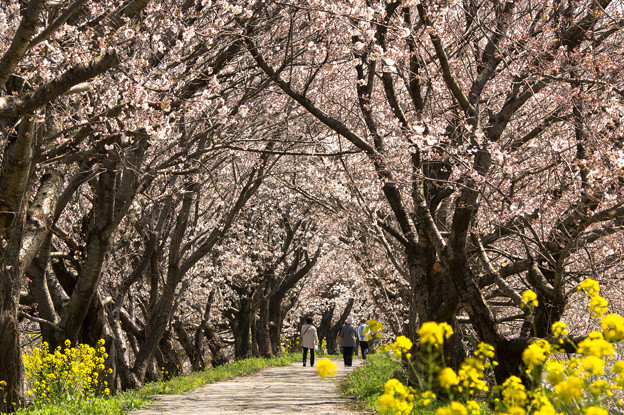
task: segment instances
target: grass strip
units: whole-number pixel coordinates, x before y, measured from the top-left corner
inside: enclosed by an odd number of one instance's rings
[[[301,354],[290,354],[269,359],[263,358],[252,358],[239,360],[214,368],[209,368],[202,372],[194,372],[190,374],[175,377],[169,380],[149,383],[139,390],[130,390],[118,393],[113,396],[85,400],[85,399],[37,408],[31,407],[19,410],[15,413],[19,415],[29,414],[36,415],[123,415],[152,401],[153,396],[159,394],[178,394],[196,389],[204,385],[254,373],[268,367],[286,366],[301,359]]]
[[[370,354],[364,364],[350,373],[339,385],[339,390],[343,395],[347,395],[355,398],[353,401],[358,408],[356,409],[371,411],[378,413],[380,409],[379,402],[379,398],[384,392],[384,385],[390,379],[399,376],[400,379],[405,377],[405,372],[400,363],[392,360],[384,353]]]

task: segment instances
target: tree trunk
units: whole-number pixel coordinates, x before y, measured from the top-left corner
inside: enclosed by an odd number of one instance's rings
[[[269,310],[269,305],[266,301],[259,309],[259,315],[256,324],[255,338],[258,348],[258,352],[261,357],[271,357],[273,354],[272,339],[270,331]]]
[[[22,405],[24,386],[22,355],[19,342],[19,333],[18,314],[21,283],[24,270],[20,266],[20,252],[25,228],[27,195],[35,163],[37,143],[33,118],[29,115],[21,120],[17,135],[9,140],[3,155],[0,176],[0,331],[0,375],[7,384],[0,392],[0,410],[9,412]]]
[[[206,323],[204,327],[204,334],[206,338],[208,346],[211,352],[212,356],[211,362],[213,367],[217,367],[229,362],[229,360],[224,352],[224,345],[220,337],[212,325]]]
[[[192,341],[182,323],[179,319],[176,319],[173,325],[177,338],[189,360],[193,371],[199,371],[205,369],[205,364],[202,353],[197,348],[198,344]],[[198,330],[202,330],[199,327]]]
[[[331,326],[331,320],[334,308],[331,309],[331,313],[324,314],[321,322],[323,329],[322,333],[326,339],[328,352],[331,354],[338,354],[339,350],[339,347],[336,342],[340,329],[351,312],[354,303],[354,299],[350,297],[343,311],[335,323]],[[326,319],[328,315],[330,319]],[[321,339],[320,334],[318,339]],[[327,326],[328,330],[325,329]]]
[[[168,379],[172,377],[180,375],[182,371],[182,363],[179,358],[173,347],[172,342],[173,340],[170,331],[166,331],[165,335],[161,339],[159,343],[159,347],[163,361],[160,366],[161,370],[164,369],[167,375],[165,377]]]
[[[251,312],[251,301],[244,298],[240,300],[240,305],[239,310],[235,313],[235,317],[231,322],[235,345],[235,359],[239,359],[251,357],[251,330],[252,318],[253,316]]]
[[[328,309],[324,310],[320,321],[317,328],[317,333],[321,344],[325,338],[326,347],[329,354],[337,354],[337,349],[336,338],[331,335],[331,323],[333,315],[335,309],[335,305],[333,305]]]
[[[19,327],[17,318],[18,300],[16,293],[19,293],[15,283],[17,279],[15,275],[11,275],[11,271],[5,266],[2,270],[2,278],[0,278],[0,300],[3,306],[0,312],[0,353],[0,380],[6,382],[6,387],[0,390],[0,411],[5,412],[10,412],[14,410],[13,403],[17,404],[17,408],[21,406],[24,392],[23,387],[23,375],[22,354],[19,342]]]

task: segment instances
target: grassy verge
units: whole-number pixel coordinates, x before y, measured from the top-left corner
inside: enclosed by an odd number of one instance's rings
[[[204,385],[254,373],[268,367],[277,366],[286,366],[301,359],[301,354],[291,354],[270,359],[254,358],[240,360],[218,367],[173,378],[167,381],[150,383],[138,391],[133,390],[122,392],[110,397],[69,402],[37,408],[32,407],[15,412],[20,415],[28,414],[39,415],[122,415],[139,408],[151,400],[150,396],[158,394],[177,394],[193,390]]]
[[[343,394],[354,398],[353,403],[357,410],[365,411],[367,413],[381,413],[381,408],[379,402],[379,398],[384,392],[384,385],[389,379],[397,378],[406,384],[407,373],[400,363],[390,359],[388,355],[384,353],[370,355],[365,364],[352,372],[339,384],[339,391]],[[438,408],[446,406],[448,403],[438,401],[434,401],[425,407],[421,406],[415,406],[410,414],[414,415],[435,415]],[[492,414],[485,403],[481,403],[481,413],[484,415]]]
[[[376,412],[379,412],[379,397],[383,394],[386,381],[398,375],[404,376],[401,366],[398,362],[390,360],[386,354],[382,353],[369,355],[364,365],[350,373],[339,385],[339,389],[342,394],[355,397],[355,401],[358,409]]]

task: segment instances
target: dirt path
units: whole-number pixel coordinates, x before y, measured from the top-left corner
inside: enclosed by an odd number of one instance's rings
[[[159,395],[156,401],[141,410],[131,412],[130,415],[151,415],[164,414],[175,415],[236,414],[240,415],[251,414],[289,414],[293,413],[346,415],[353,414],[346,406],[348,400],[340,396],[336,390],[337,381],[362,363],[361,359],[354,359],[352,368],[344,368],[341,361],[334,360],[338,367],[337,377],[321,380],[314,367],[302,367],[300,362],[286,367],[270,368],[253,375],[207,385],[194,391],[179,395]]]

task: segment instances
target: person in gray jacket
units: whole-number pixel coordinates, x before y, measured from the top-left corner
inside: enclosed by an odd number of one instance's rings
[[[310,366],[314,366],[315,354],[315,350],[318,344],[318,337],[316,328],[312,325],[313,319],[312,317],[306,317],[306,324],[303,325],[301,331],[301,343],[303,350],[303,366],[306,366],[308,350],[310,353]]]
[[[354,321],[352,316],[349,316],[346,320],[344,325],[341,328],[339,334],[342,338],[342,345],[343,354],[344,366],[348,367],[352,366],[352,361],[354,349],[357,343],[357,338],[358,336],[356,327],[352,326]]]

